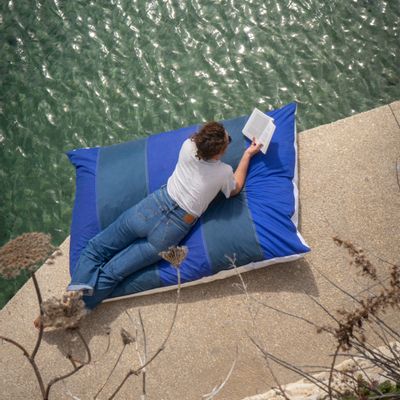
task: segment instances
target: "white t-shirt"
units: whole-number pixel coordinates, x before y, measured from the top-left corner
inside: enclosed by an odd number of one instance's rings
[[[167,183],[167,190],[172,199],[176,201],[179,206],[192,215],[199,217],[207,208],[210,203],[218,193],[221,190],[228,199],[231,192],[235,189],[236,185],[232,167],[218,160],[200,160],[196,157],[197,149],[196,144],[189,138],[183,144],[180,151],[178,162],[174,171]]]

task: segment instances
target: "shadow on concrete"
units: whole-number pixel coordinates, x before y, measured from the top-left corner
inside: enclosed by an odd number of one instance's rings
[[[257,293],[267,295],[279,292],[304,293],[318,298],[319,292],[308,261],[304,258],[297,261],[273,265],[256,270],[247,272],[242,275],[249,294]],[[102,304],[89,314],[82,322],[81,331],[88,344],[96,337],[103,337],[99,340],[104,344],[102,350],[96,351],[95,359],[100,357],[102,353],[106,348],[109,337],[108,327],[127,310],[134,317],[138,308],[159,304],[169,304],[173,305],[176,301],[176,290],[172,291],[134,298],[129,298]],[[204,299],[215,299],[238,296],[243,294],[241,282],[238,276],[181,289],[180,304],[204,301]],[[72,331],[45,332],[43,340],[49,344],[57,346],[62,354],[74,354],[78,358],[85,354],[85,350],[80,340],[71,341],[71,335],[77,335]],[[125,314],[127,321],[124,327],[131,332],[133,327]]]

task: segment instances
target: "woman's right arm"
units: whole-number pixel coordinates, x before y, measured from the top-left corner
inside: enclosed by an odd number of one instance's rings
[[[260,151],[262,144],[257,144],[253,136],[253,140],[249,147],[245,150],[237,168],[234,174],[235,182],[236,180],[236,185],[235,189],[231,192],[230,197],[234,196],[240,193],[244,185],[246,178],[249,164],[252,157]]]

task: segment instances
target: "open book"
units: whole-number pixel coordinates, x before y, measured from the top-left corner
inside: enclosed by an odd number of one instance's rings
[[[261,151],[265,154],[267,150],[273,134],[275,130],[274,119],[268,116],[261,111],[255,108],[249,118],[242,131],[243,134],[251,140],[255,137],[256,139],[256,143],[262,143]]]

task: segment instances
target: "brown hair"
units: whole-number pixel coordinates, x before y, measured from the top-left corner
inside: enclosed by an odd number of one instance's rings
[[[199,131],[194,134],[190,139],[195,142],[197,148],[197,152],[196,156],[198,159],[209,160],[216,155],[220,153],[227,146],[225,129],[222,124],[214,121],[211,121],[204,124]]]

